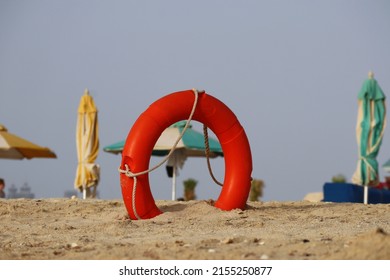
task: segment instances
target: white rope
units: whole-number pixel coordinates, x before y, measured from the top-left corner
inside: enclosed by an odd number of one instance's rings
[[[124,170],[120,169],[120,167],[118,168],[120,173],[124,174],[128,177],[132,177],[133,179],[133,184],[132,201],[132,206],[135,217],[139,220],[142,218],[138,215],[138,214],[136,210],[135,199],[136,190],[137,182],[137,178],[130,170],[127,164],[125,164],[125,166],[126,170]]]
[[[220,186],[223,186],[223,184],[216,179],[214,175],[212,170],[210,161],[209,157],[210,151],[209,145],[209,141],[207,127],[206,125],[203,125],[204,138],[205,146],[205,153],[207,161],[208,168],[210,175],[215,183]]]
[[[181,133],[168,154],[161,162],[152,168],[151,168],[147,170],[136,173],[131,172],[129,167],[126,163],[125,165],[125,169],[117,168],[120,173],[125,175],[130,178],[134,178],[133,186],[132,199],[132,206],[135,217],[140,220],[141,219],[138,215],[136,211],[135,200],[136,189],[137,181],[136,177],[153,171],[163,165],[169,158],[176,148],[179,142],[182,138],[185,132],[188,128],[194,114],[198,101],[198,92],[196,89],[192,89],[194,93],[195,97],[192,109],[188,119],[186,122],[186,124]]]

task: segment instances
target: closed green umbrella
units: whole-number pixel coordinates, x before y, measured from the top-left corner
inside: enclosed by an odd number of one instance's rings
[[[367,187],[372,186],[376,186],[379,182],[378,163],[376,158],[379,152],[386,125],[386,114],[385,95],[377,82],[374,78],[372,72],[370,72],[369,77],[363,84],[358,96],[358,102],[359,106],[356,133],[359,150],[359,156],[358,165],[352,179],[353,183],[364,186],[365,190],[364,203],[367,203]]]
[[[205,145],[204,134],[192,129],[191,124],[185,132],[182,138],[178,143],[175,150],[167,162],[167,169],[173,173],[168,175],[173,178],[172,195],[172,199],[175,199],[175,182],[178,169],[183,167],[184,162],[187,157],[205,157]],[[153,149],[152,154],[154,156],[164,156],[168,155],[175,142],[181,134],[187,121],[180,121],[165,129],[157,141]],[[218,141],[209,137],[208,139],[210,152],[208,157],[213,158],[223,155],[222,147]],[[125,144],[125,140],[103,147],[103,151],[116,154],[121,153]]]

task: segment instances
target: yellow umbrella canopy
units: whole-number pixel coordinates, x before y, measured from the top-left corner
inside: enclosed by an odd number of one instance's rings
[[[99,181],[100,173],[99,166],[94,162],[97,159],[99,147],[98,128],[98,111],[93,99],[90,95],[88,89],[86,89],[83,96],[81,97],[78,109],[78,114],[76,130],[76,142],[78,162],[74,186],[77,189],[84,192],[84,199],[87,195],[87,191],[89,193],[91,187],[96,187]]]
[[[27,158],[25,159],[38,158],[56,158],[56,154],[48,148],[40,146],[22,138],[11,133],[9,133],[6,127],[0,124],[0,158],[9,159],[22,159]]]

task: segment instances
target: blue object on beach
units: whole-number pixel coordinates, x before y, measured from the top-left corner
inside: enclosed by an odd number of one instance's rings
[[[363,203],[364,195],[364,188],[358,185],[347,183],[325,183],[323,187],[324,198],[323,201],[326,202],[342,202],[359,203]],[[368,190],[368,203],[371,204],[386,203],[390,203],[390,190],[379,189],[371,187]]]

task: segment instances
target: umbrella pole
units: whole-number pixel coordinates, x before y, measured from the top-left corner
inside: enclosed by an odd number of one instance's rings
[[[82,175],[82,180],[83,194],[83,198],[85,201],[86,197],[86,189],[85,176],[86,178],[85,173],[85,166],[83,162]]]
[[[85,170],[84,153],[85,140],[85,136],[83,135],[82,140],[82,154],[83,158],[82,165],[82,180],[83,196],[84,201],[86,198],[86,189],[85,176],[86,178]],[[83,133],[84,135],[85,133],[85,117],[84,115],[83,123],[84,125],[83,129]]]
[[[176,200],[176,162],[173,166],[173,170],[172,183],[172,199],[173,201]]]
[[[365,185],[364,188],[364,204],[368,204],[368,186]]]

